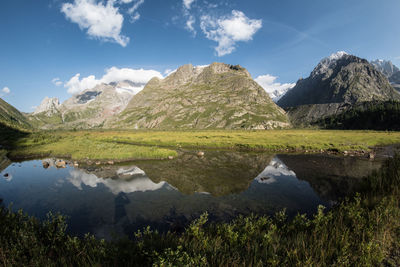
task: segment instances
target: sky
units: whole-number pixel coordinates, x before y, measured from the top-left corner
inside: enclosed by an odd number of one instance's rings
[[[24,112],[32,112],[44,97],[57,97],[62,101],[83,90],[102,82],[118,81],[129,77],[136,83],[143,85],[153,76],[163,77],[183,64],[205,65],[215,62],[238,64],[248,69],[253,78],[264,81],[264,87],[276,88],[291,87],[300,77],[307,77],[320,60],[340,50],[369,60],[380,59],[390,60],[400,67],[400,26],[398,18],[400,7],[400,0],[257,0],[103,0],[0,0],[0,97]]]

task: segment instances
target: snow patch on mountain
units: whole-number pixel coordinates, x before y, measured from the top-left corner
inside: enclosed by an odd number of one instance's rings
[[[340,51],[338,52],[330,55],[330,56],[323,59],[320,62],[314,70],[312,74],[314,76],[326,73],[328,70],[334,68],[334,67],[338,60],[339,60],[344,57],[350,55],[344,51]]]

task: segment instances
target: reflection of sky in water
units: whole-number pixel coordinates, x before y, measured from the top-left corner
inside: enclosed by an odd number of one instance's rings
[[[257,182],[262,183],[271,184],[276,182],[279,177],[284,176],[291,176],[296,179],[296,174],[287,167],[282,161],[277,158],[279,157],[274,157],[269,164],[255,179]]]
[[[13,164],[1,172],[3,179],[0,180],[0,198],[4,199],[6,205],[13,201],[15,209],[23,208],[29,214],[43,218],[48,211],[59,212],[70,217],[69,225],[72,232],[79,233],[91,232],[101,237],[107,236],[111,231],[124,232],[132,232],[148,225],[164,230],[177,222],[188,223],[207,210],[214,220],[230,219],[239,214],[247,214],[251,213],[268,214],[284,208],[294,212],[307,212],[315,209],[318,204],[325,204],[314,191],[307,182],[298,180],[295,173],[286,166],[278,157],[274,157],[264,169],[239,193],[222,195],[217,197],[207,192],[199,192],[190,195],[179,192],[179,184],[169,184],[165,181],[153,182],[142,169],[136,166],[120,166],[92,167],[87,170],[75,168],[69,166],[65,169],[57,169],[51,164],[49,169],[43,169],[41,161],[28,161],[17,165]],[[222,179],[218,186],[229,186],[233,184]],[[231,172],[235,173],[238,171],[232,168]],[[4,173],[8,173],[9,177],[4,177]],[[163,168],[157,168],[161,173]]]
[[[93,174],[89,174],[81,170],[76,169],[70,170],[67,180],[80,190],[82,190],[82,185],[93,187],[97,187],[98,184],[102,184],[106,186],[114,195],[116,195],[122,192],[125,193],[141,192],[150,191],[154,191],[159,189],[166,185],[166,182],[155,183],[151,181],[148,177],[146,177],[144,172],[135,166],[128,169],[121,168],[117,170],[117,174],[121,175],[125,178],[111,179],[113,178],[100,178]]]

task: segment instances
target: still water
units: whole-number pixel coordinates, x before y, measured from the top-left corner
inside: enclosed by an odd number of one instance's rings
[[[228,221],[240,214],[272,214],[283,209],[290,215],[301,213],[313,214],[319,204],[329,207],[339,199],[356,189],[360,179],[381,165],[381,161],[321,155],[274,155],[262,153],[252,153],[208,151],[201,158],[194,153],[188,152],[173,160],[155,161],[139,161],[121,165],[67,167],[58,169],[54,165],[54,160],[48,159],[50,166],[44,169],[41,159],[22,162],[2,162],[0,181],[0,197],[5,205],[12,203],[13,210],[22,209],[29,214],[44,219],[49,211],[61,213],[68,216],[69,232],[79,235],[89,232],[100,238],[110,238],[123,235],[128,235],[148,225],[161,231],[174,230],[180,231],[191,221],[207,211],[211,221]]]

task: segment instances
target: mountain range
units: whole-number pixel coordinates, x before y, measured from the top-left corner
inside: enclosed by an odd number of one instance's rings
[[[128,129],[267,129],[286,128],[292,126],[308,126],[327,118],[348,112],[356,107],[360,110],[370,109],[376,103],[382,107],[381,103],[389,101],[400,101],[400,94],[394,88],[400,76],[400,70],[389,61],[377,60],[371,62],[343,52],[338,52],[320,61],[308,78],[298,80],[295,86],[285,92],[271,92],[277,105],[261,86],[254,80],[246,69],[240,66],[221,63],[213,63],[207,66],[184,65],[164,78],[152,78],[141,91],[140,86],[128,80],[106,84],[100,84],[73,96],[62,103],[56,98],[45,98],[32,114],[23,114],[2,100],[0,102],[0,123],[16,128],[63,129],[113,128]]]

